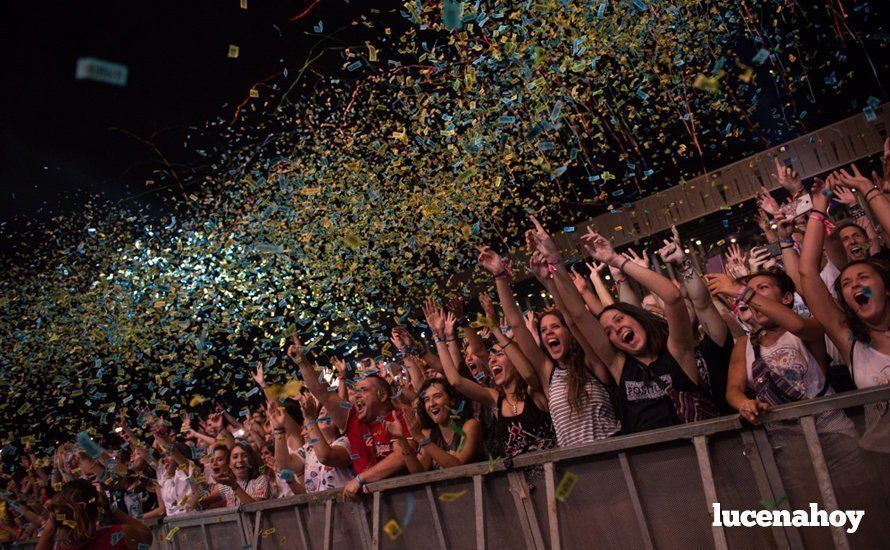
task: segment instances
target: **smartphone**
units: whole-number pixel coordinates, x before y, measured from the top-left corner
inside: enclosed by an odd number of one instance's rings
[[[769,253],[770,257],[776,258],[781,257],[782,253],[781,246],[781,242],[775,242],[765,246]]]
[[[811,211],[813,207],[811,195],[808,193],[797,199],[796,206],[795,216],[798,217],[803,215]]]

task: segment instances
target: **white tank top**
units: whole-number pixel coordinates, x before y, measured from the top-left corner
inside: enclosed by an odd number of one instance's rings
[[[792,387],[801,399],[815,398],[822,390],[826,380],[818,361],[809,350],[801,339],[786,331],[770,346],[761,345],[760,349],[761,357],[765,360],[771,371],[779,374],[790,383]],[[746,368],[748,385],[752,389],[756,387],[752,374],[752,368],[755,358],[752,342],[749,338],[746,348]],[[829,395],[833,393],[829,388],[825,395]]]
[[[856,387],[860,389],[882,385],[890,384],[890,355],[885,354],[859,341],[854,341],[852,348],[852,357],[850,369]]]

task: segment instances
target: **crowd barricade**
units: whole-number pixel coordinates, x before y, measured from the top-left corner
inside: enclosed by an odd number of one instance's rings
[[[890,385],[779,406],[762,415],[765,426],[752,427],[731,416],[519,456],[509,463],[497,460],[368,483],[368,493],[357,501],[342,501],[337,491],[266,501],[235,508],[204,511],[168,518],[153,525],[155,549],[218,548],[329,550],[335,548],[406,549],[413,548],[466,549],[526,548],[532,550],[571,548],[875,548],[885,546],[885,530],[890,521],[890,454],[864,450],[857,441],[864,428],[864,407],[886,411]],[[712,503],[717,501],[723,510],[808,510],[811,501],[824,510],[866,510],[858,531],[850,535],[843,527],[714,527]],[[824,413],[843,409],[856,426],[857,437],[839,445],[836,435],[821,428]]]

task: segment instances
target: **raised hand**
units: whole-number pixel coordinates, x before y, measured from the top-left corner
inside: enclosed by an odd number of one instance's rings
[[[538,329],[538,320],[536,315],[534,311],[530,310],[523,314],[523,318],[525,326],[532,335],[535,340],[537,345],[540,345],[540,337]]]
[[[304,418],[308,420],[317,420],[319,407],[317,400],[310,393],[303,393],[299,400],[300,405]]]
[[[752,248],[748,261],[750,269],[753,272],[761,271],[765,265],[769,262],[771,258],[769,250],[764,246],[761,246]]]
[[[252,377],[261,389],[266,387],[264,375],[264,367],[262,361],[258,362],[255,370],[252,374]]]
[[[392,422],[386,421],[385,424],[385,428],[387,432],[391,437],[396,438],[401,438],[405,437],[405,435],[400,422],[396,420]]]
[[[532,239],[536,246],[536,249],[544,256],[547,261],[552,263],[560,260],[561,256],[555,243],[542,225],[535,216],[529,216],[535,227]]]
[[[848,206],[852,206],[858,204],[857,198],[856,197],[852,190],[842,185],[836,185],[832,190],[835,197],[838,201]]]
[[[618,257],[611,243],[606,238],[592,230],[592,228],[588,227],[588,233],[582,236],[580,240],[582,244],[593,258],[598,261],[606,263],[611,265]]]
[[[277,401],[269,401],[267,404],[267,416],[273,429],[283,428],[285,420],[285,411],[280,406]]]
[[[589,280],[585,277],[573,270],[569,270],[569,274],[575,287],[579,293],[583,294],[583,293],[592,291]]]
[[[713,296],[722,295],[733,297],[737,296],[741,286],[733,280],[730,276],[723,274],[704,274],[704,278],[709,290]]]
[[[778,179],[779,184],[793,196],[803,189],[803,185],[800,177],[793,168],[782,165],[778,157],[774,157],[774,160],[776,172],[772,174],[773,177]]]
[[[464,305],[463,301],[461,297],[455,296],[448,300],[446,306],[449,311],[453,313],[458,320],[464,316]]]
[[[490,321],[492,327],[499,327],[499,318],[496,307],[490,297],[485,293],[480,293],[478,297],[482,308],[486,316]]]
[[[778,241],[779,236],[772,224],[766,211],[760,209],[755,217],[755,221],[761,229],[768,242],[774,242]]]
[[[833,188],[841,185],[838,172],[833,172],[827,176],[826,181],[819,178],[814,178],[814,182],[811,191],[813,209],[823,212],[827,212],[828,207]]]
[[[863,195],[875,187],[874,183],[868,178],[861,174],[855,164],[851,164],[852,174],[842,169],[838,171],[840,175],[839,177],[840,183],[857,191],[863,194]]]
[[[441,337],[444,331],[444,316],[442,311],[434,299],[428,299],[423,306],[423,310],[427,323],[434,334],[434,336]]]
[[[622,256],[627,259],[636,264],[644,268],[649,269],[650,265],[648,254],[644,249],[642,257],[633,249],[628,249]]]
[[[411,345],[412,339],[407,330],[402,327],[397,326],[392,329],[390,338],[396,349],[400,351]]]
[[[502,257],[487,246],[477,247],[479,252],[478,261],[479,265],[494,276],[498,276],[504,273],[509,273],[507,266]]]
[[[729,246],[725,256],[726,262],[726,273],[731,277],[735,279],[746,276],[750,273],[745,265],[745,255],[737,243]]]
[[[539,251],[534,251],[531,255],[529,261],[529,268],[533,275],[542,283],[548,279],[549,279],[550,275],[549,269],[546,260]]]
[[[672,240],[664,239],[663,242],[665,246],[657,251],[664,262],[677,266],[681,265],[687,257],[680,243]]]
[[[293,362],[297,364],[301,363],[304,359],[302,343],[301,342],[297,335],[293,335],[292,341],[287,350],[287,355]]]
[[[414,408],[409,408],[402,411],[402,416],[409,429],[410,434],[415,440],[419,441],[424,438],[420,421]]]
[[[761,187],[761,191],[756,194],[755,196],[758,207],[766,212],[771,216],[775,216],[779,210],[779,205],[775,199],[765,187]]]
[[[446,309],[444,316],[443,323],[444,321],[444,333],[447,339],[452,339],[455,337],[455,328],[457,319],[452,311]]]

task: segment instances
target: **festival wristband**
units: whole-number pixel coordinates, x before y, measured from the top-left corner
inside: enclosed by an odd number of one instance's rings
[[[507,269],[505,268],[498,274],[494,275],[494,279],[497,280],[504,280],[508,279],[509,275]]]
[[[623,272],[625,267],[627,263],[631,261],[630,258],[625,258],[618,269]]]
[[[364,487],[365,484],[360,477],[360,475],[356,475],[354,478],[354,479],[358,484],[360,489]]]
[[[876,191],[880,193],[881,189],[876,186],[866,192],[865,197],[866,202],[870,201],[870,196],[873,192],[877,192]]]

